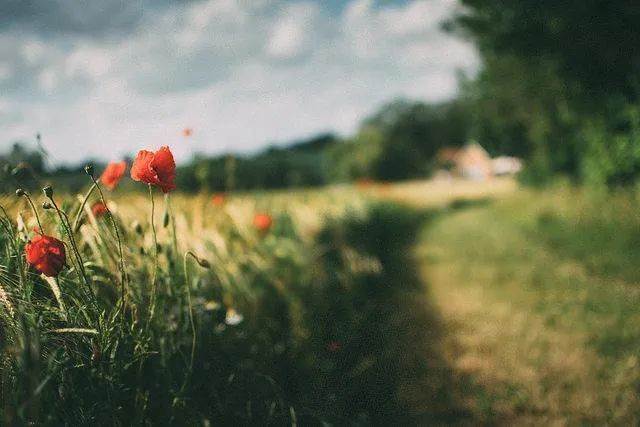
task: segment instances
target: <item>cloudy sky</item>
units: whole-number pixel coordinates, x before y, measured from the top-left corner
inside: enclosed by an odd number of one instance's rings
[[[195,152],[249,151],[271,143],[305,137],[325,130],[347,135],[356,129],[359,121],[385,102],[398,97],[438,101],[455,95],[457,70],[473,72],[478,61],[472,46],[443,33],[438,25],[456,10],[456,0],[94,0],[0,0],[0,151],[5,151],[14,140],[33,140],[34,133],[42,132],[44,144],[58,163],[74,163],[89,157],[112,160],[140,149],[170,144],[179,159],[186,160]],[[185,126],[194,129],[188,140],[181,135]]]

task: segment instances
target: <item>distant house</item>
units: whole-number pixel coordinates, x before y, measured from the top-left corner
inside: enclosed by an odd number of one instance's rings
[[[440,166],[455,175],[473,180],[483,180],[491,177],[493,173],[491,156],[478,143],[472,142],[460,148],[444,148],[439,151],[437,155],[437,160]]]
[[[492,159],[493,174],[497,176],[510,175],[514,175],[518,173],[522,170],[522,162],[519,158],[507,156],[500,156]]]
[[[479,144],[475,142],[471,142],[460,148],[455,148],[449,147],[441,149],[437,155],[437,162],[441,169],[447,171],[451,174],[471,180],[484,180],[493,176],[508,175],[512,175],[518,173],[522,168],[522,163],[519,158],[503,156],[492,159],[488,152]],[[443,176],[442,172],[437,175]]]

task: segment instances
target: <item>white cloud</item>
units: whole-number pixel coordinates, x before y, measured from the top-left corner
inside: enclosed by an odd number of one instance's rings
[[[50,92],[54,90],[58,84],[58,78],[56,72],[51,68],[47,68],[49,69],[45,69],[38,74],[38,83],[41,89],[46,92]]]
[[[391,7],[383,9],[379,13],[379,17],[388,33],[398,36],[405,36],[418,34],[435,30],[442,20],[447,18],[456,4],[454,0],[441,0],[437,1],[429,0],[416,0],[403,7]]]
[[[308,2],[306,3],[297,3],[286,7],[277,20],[271,33],[267,48],[267,52],[272,56],[278,58],[291,58],[304,52],[308,45],[313,28],[314,20],[318,18],[319,11],[317,5],[313,3]]]
[[[112,58],[108,50],[85,44],[74,49],[66,58],[64,66],[66,77],[70,78],[81,77],[86,77],[97,80],[107,75],[111,65]]]
[[[34,40],[30,40],[22,45],[22,54],[27,63],[34,64],[40,60],[45,52],[45,46],[43,42],[38,41]]]
[[[0,127],[0,150],[14,138],[29,138],[39,130],[58,161],[76,162],[88,157],[116,158],[142,148],[170,144],[179,159],[187,159],[196,151],[215,153],[225,150],[248,151],[274,141],[285,141],[323,131],[353,132],[361,119],[387,100],[402,96],[439,101],[455,94],[457,67],[472,70],[476,61],[473,48],[440,32],[438,23],[454,6],[452,0],[414,0],[402,5],[379,5],[371,0],[352,0],[337,17],[321,1],[289,2],[282,0],[204,0],[146,13],[139,27],[124,39],[96,39],[65,37],[44,41],[39,38],[14,36],[4,49],[13,49],[15,65],[23,64],[26,78],[17,82],[13,92],[2,99],[16,115],[9,124]],[[194,128],[194,136],[187,142],[180,134],[185,125]]]

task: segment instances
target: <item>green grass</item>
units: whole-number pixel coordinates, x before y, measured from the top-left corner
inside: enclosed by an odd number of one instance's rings
[[[426,264],[425,276],[432,286],[437,305],[449,323],[450,359],[460,375],[475,384],[465,396],[476,418],[488,422],[511,423],[517,422],[585,424],[635,424],[640,418],[638,392],[640,385],[640,328],[640,292],[636,259],[640,256],[640,245],[636,245],[638,220],[631,207],[635,203],[631,195],[590,196],[574,189],[561,188],[548,192],[521,192],[498,202],[451,211],[440,216],[433,226],[426,229],[421,253]]]

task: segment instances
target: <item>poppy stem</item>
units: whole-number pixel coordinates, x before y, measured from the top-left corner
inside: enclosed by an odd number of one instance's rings
[[[155,204],[153,194],[153,188],[150,183],[148,186],[151,206],[151,210],[150,223],[152,233],[154,254],[154,262],[152,279],[151,288],[151,297],[149,317],[149,323],[151,323],[153,319],[155,310],[156,298],[156,284],[157,280],[158,260],[158,250],[157,237],[155,225]]]
[[[44,231],[36,208],[29,194],[25,191],[23,191],[23,195],[28,201],[30,205],[36,219],[40,232]]]
[[[125,302],[125,285],[127,281],[127,277],[124,260],[122,244],[118,226],[112,213],[108,206],[104,197],[104,194],[95,178],[91,174],[90,177],[93,182],[92,188],[96,188],[98,190],[102,204],[106,207],[107,214],[114,229],[116,237],[118,249],[119,253],[120,263],[119,267],[121,275],[121,308],[124,312]],[[87,202],[85,198],[85,202],[83,205]],[[91,193],[91,189],[89,193]]]
[[[170,201],[170,196],[168,192],[165,196],[165,203],[170,217],[172,236],[172,240],[174,253],[177,257],[178,251],[178,246],[177,235],[176,231],[175,218]]]
[[[72,231],[77,231],[84,208],[89,198],[97,186],[97,183],[93,177],[91,177],[93,181],[93,184],[85,195],[83,201],[78,210],[74,221]]]
[[[59,217],[62,226],[68,236],[74,256],[78,265],[78,274],[80,278],[85,284],[92,301],[97,309],[97,303],[95,295],[87,277],[83,260],[79,252],[75,239],[71,230],[71,225],[68,217],[65,212],[60,209],[53,198],[54,197],[48,197],[57,213]]]
[[[191,296],[191,285],[188,272],[188,258],[189,256],[193,257],[196,261],[200,262],[198,257],[192,251],[187,251],[183,257],[183,266],[185,281],[185,286],[187,294],[187,298],[189,311],[189,318],[192,336],[191,354],[189,368],[183,384],[182,389],[185,388],[192,373],[193,368],[196,344],[196,337],[197,337],[193,313],[193,308]]]

